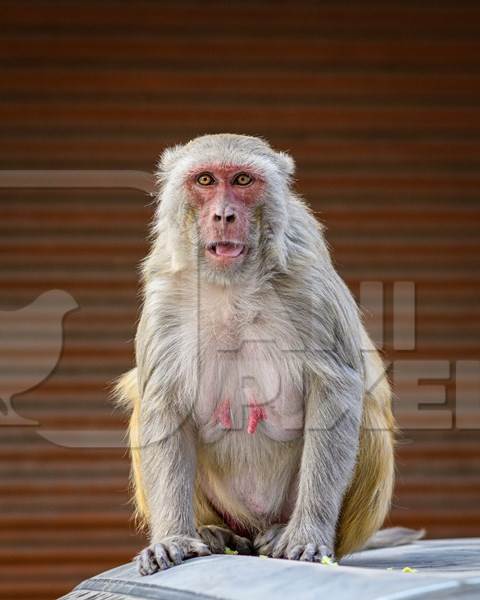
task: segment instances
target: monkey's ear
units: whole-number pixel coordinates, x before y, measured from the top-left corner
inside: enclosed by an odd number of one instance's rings
[[[282,170],[286,172],[288,176],[294,175],[295,170],[295,162],[293,158],[289,154],[285,152],[276,152],[277,158],[280,166]]]
[[[157,174],[160,178],[171,169],[176,160],[179,158],[181,152],[184,147],[183,145],[177,145],[170,147],[166,148],[161,155],[159,161]]]

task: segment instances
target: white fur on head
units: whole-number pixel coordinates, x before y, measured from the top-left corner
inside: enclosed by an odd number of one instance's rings
[[[178,158],[181,152],[184,147],[182,144],[178,144],[167,148],[162,152],[158,165],[157,175],[160,179],[170,171],[174,163]]]
[[[286,152],[276,151],[275,156],[278,162],[281,169],[283,169],[288,176],[292,176],[295,172],[295,163],[293,158]]]
[[[162,154],[158,165],[157,178],[162,187],[159,196],[160,204],[157,217],[159,222],[164,216],[172,227],[173,231],[168,231],[167,248],[170,254],[172,270],[177,271],[187,266],[185,242],[181,225],[186,202],[184,186],[186,174],[198,165],[213,162],[228,164],[239,163],[259,171],[265,178],[267,185],[266,193],[269,197],[265,205],[264,215],[269,229],[266,233],[270,236],[270,242],[274,249],[279,267],[285,269],[287,260],[287,251],[285,235],[286,225],[288,221],[288,202],[290,181],[295,169],[295,162],[287,153],[274,151],[267,142],[257,137],[234,134],[214,134],[197,137],[184,145],[177,145],[166,149]]]

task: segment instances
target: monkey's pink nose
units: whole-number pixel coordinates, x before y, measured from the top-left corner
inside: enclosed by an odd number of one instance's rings
[[[214,216],[213,214],[213,219],[215,222],[219,222],[223,220],[227,223],[232,223],[236,220],[236,216],[233,210],[227,208],[223,213],[220,211],[215,211]]]

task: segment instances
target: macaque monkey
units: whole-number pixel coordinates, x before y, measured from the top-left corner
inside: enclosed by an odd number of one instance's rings
[[[362,547],[381,526],[389,509],[394,475],[394,428],[390,390],[381,361],[362,324],[354,299],[332,264],[320,224],[291,186],[295,163],[287,153],[274,151],[264,140],[239,134],[205,135],[164,151],[159,166],[159,202],[153,225],[153,246],[143,265],[143,308],[136,336],[136,367],[122,377],[117,386],[119,398],[132,409],[129,431],[137,514],[148,525],[151,544],[137,556],[140,574],[147,574],[176,565],[186,558],[220,552],[227,546],[243,554],[258,554],[303,561],[320,561],[325,555],[340,557]]]

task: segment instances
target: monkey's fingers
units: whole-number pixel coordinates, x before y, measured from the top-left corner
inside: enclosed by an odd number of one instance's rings
[[[185,538],[182,542],[182,548],[185,554],[185,558],[189,558],[197,556],[207,556],[211,554],[211,551],[205,543],[199,539],[191,538]]]
[[[178,565],[181,563],[185,556],[184,552],[180,546],[174,542],[171,542],[167,548],[170,558],[174,565]]]
[[[135,559],[137,564],[137,568],[140,575],[150,575],[154,573],[159,570],[158,564],[156,561],[154,553],[152,548],[147,547],[138,554]]]
[[[150,575],[158,571],[167,569],[175,565],[179,565],[185,559],[197,556],[205,556],[211,554],[208,546],[199,539],[190,537],[176,536],[172,536],[163,539],[161,542],[155,543],[140,552],[136,559],[138,571],[140,575]]]
[[[167,548],[164,544],[159,543],[153,545],[153,550],[155,558],[160,570],[164,570],[169,568],[174,565],[172,561],[171,561],[168,553]]]
[[[175,564],[171,561],[166,549],[163,544],[155,544],[142,550],[136,558],[138,571],[140,575],[150,575],[160,570],[164,570],[169,568]]]

